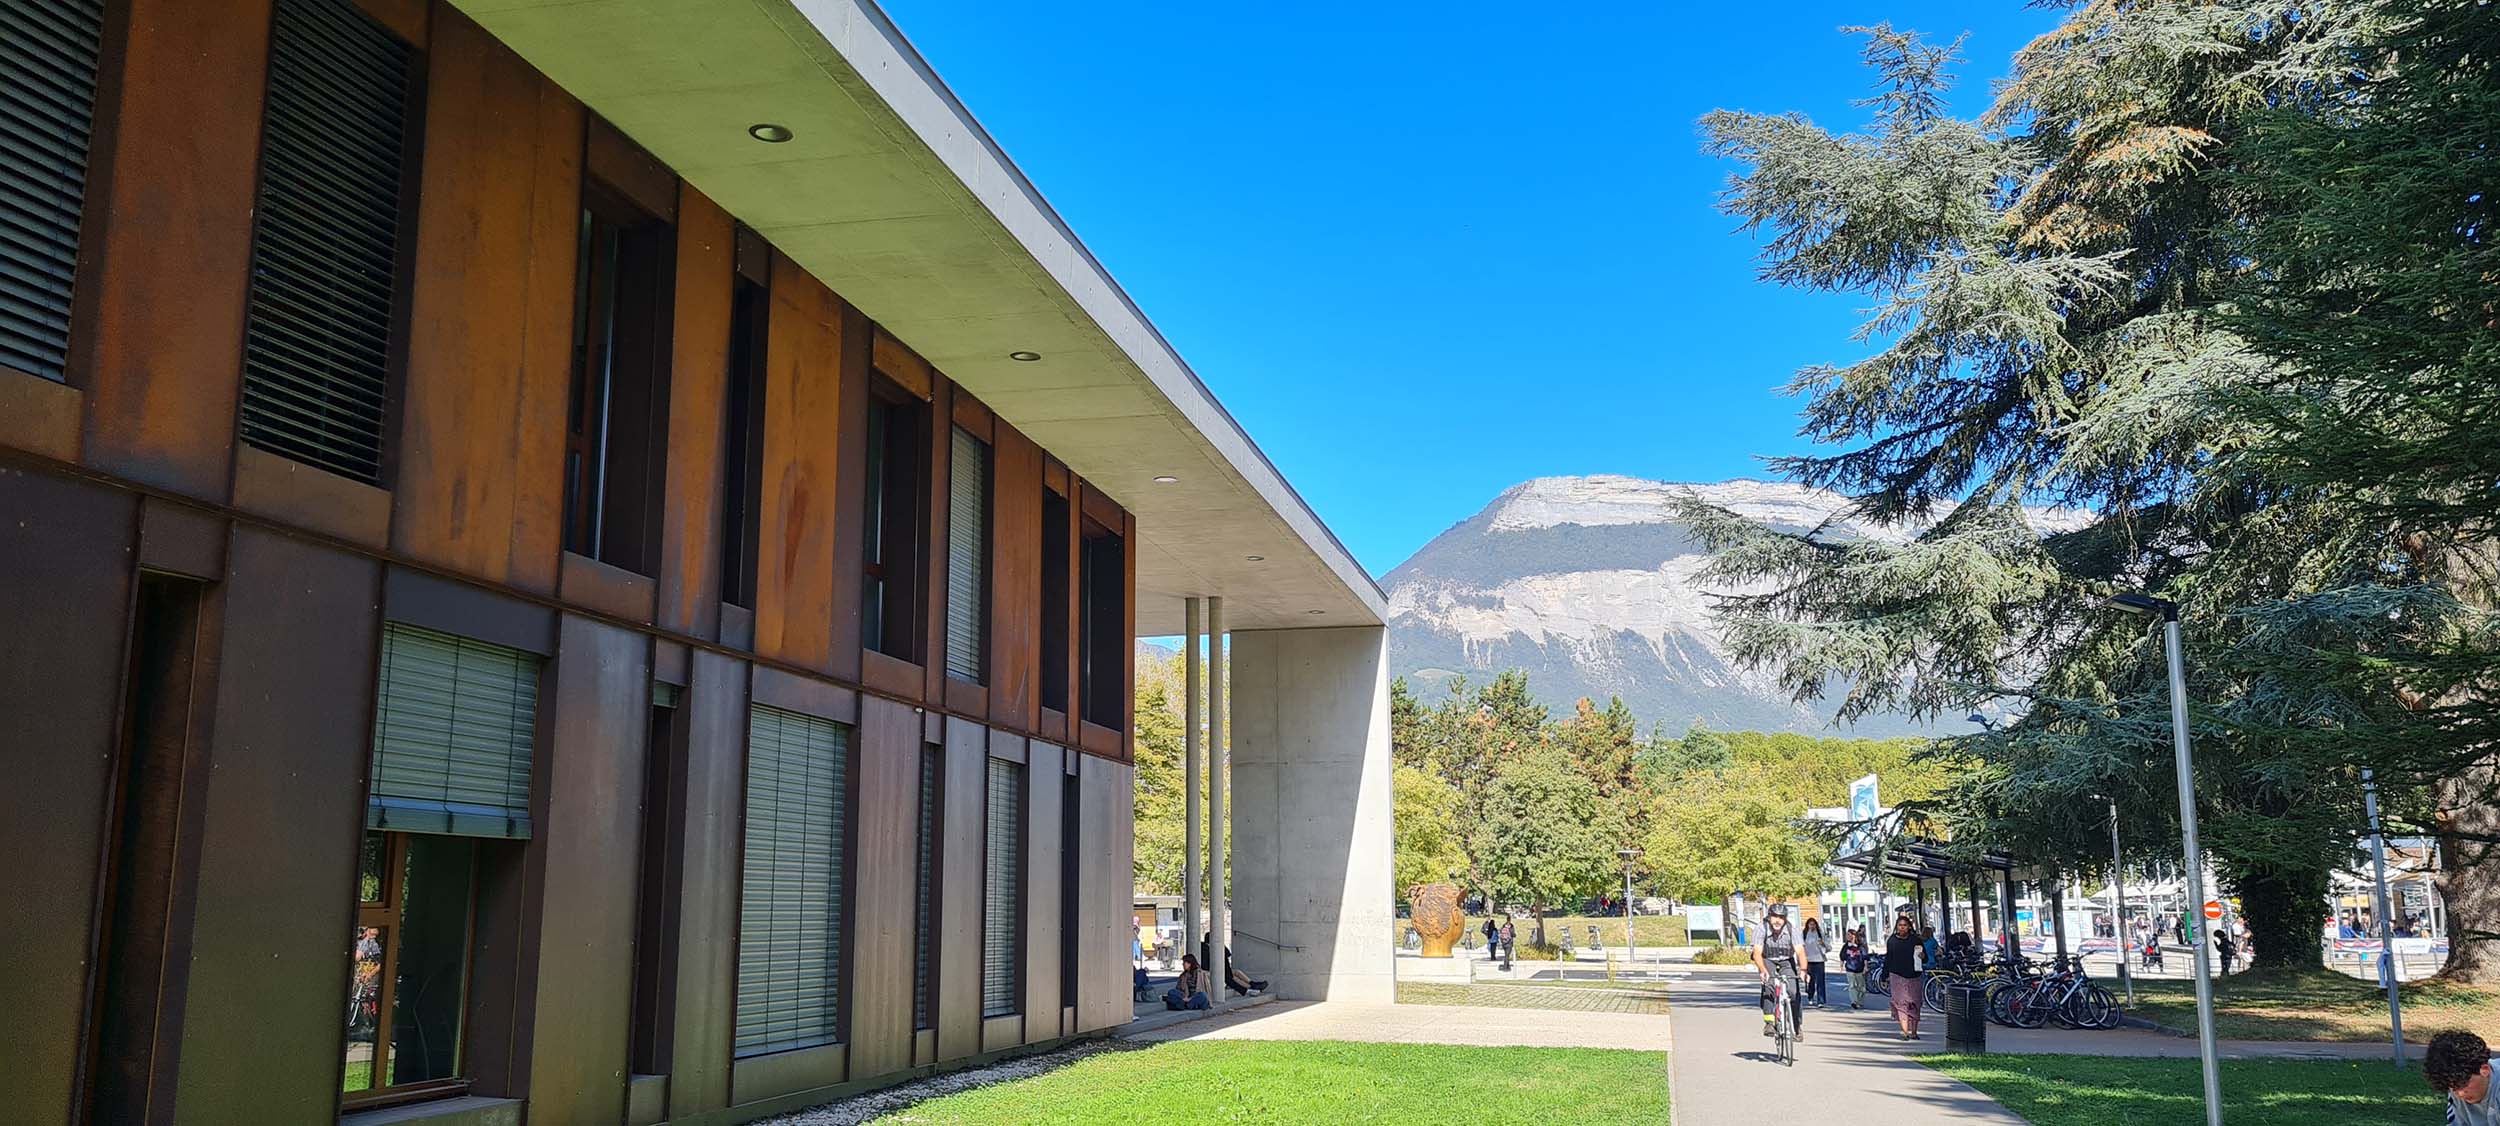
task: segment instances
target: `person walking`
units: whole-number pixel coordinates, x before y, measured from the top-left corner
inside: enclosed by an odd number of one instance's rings
[[[1498,931],[1501,946],[1502,968],[1507,973],[1512,967],[1512,961],[1515,955],[1515,927],[1514,922],[1505,918]]]
[[[1847,976],[1850,1007],[1854,1011],[1862,1007],[1867,988],[1866,975],[1868,958],[1863,926],[1848,931],[1841,953],[1844,970]]]
[[[1903,915],[1896,918],[1893,933],[1888,937],[1884,957],[1884,968],[1891,981],[1889,988],[1890,1008],[1903,1040],[1916,1040],[1923,1001],[1922,970],[1919,964],[1920,940],[1909,917]]]
[[[1486,951],[1488,960],[1499,956],[1499,925],[1495,918],[1488,914],[1483,927],[1486,944]]]
[[[2221,971],[2225,976],[2231,973],[2235,956],[2237,951],[2237,946],[2230,928],[2226,926],[2216,927],[2217,939],[2217,947],[2221,963]]]
[[[1827,953],[1825,941],[1818,917],[1809,917],[1804,922],[1799,944],[1806,964],[1805,1003],[1817,1008],[1827,1007]]]

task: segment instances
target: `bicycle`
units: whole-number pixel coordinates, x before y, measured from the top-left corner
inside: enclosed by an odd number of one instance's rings
[[[1774,1013],[1775,1039],[1778,1062],[1784,1066],[1794,1067],[1798,1030],[1794,1010],[1794,1003],[1789,991],[1790,974],[1772,972],[1771,995]]]

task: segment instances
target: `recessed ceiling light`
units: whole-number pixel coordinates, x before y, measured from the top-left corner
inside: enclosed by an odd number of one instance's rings
[[[1167,475],[1159,475],[1152,478],[1153,482],[1159,484],[1172,484],[1178,482],[1178,477]]]
[[[752,125],[746,130],[754,139],[768,143],[782,143],[790,141],[794,135],[790,129],[780,124],[766,122]]]
[[[1263,561],[1265,556],[1259,555],[1245,555],[1246,561],[1255,562]]]
[[[1020,350],[1008,353],[1008,358],[1021,362],[1034,362],[1042,358],[1039,353],[1026,350]]]

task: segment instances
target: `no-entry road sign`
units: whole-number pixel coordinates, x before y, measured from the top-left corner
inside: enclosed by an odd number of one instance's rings
[[[2222,918],[2225,912],[2224,906],[2219,900],[2209,900],[2203,906],[2203,915],[2210,920],[2218,920]]]

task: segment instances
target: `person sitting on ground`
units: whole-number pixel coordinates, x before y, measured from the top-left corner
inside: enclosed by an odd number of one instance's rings
[[[1184,955],[1180,973],[1173,988],[1165,993],[1164,998],[1168,1010],[1204,1010],[1212,1006],[1205,988],[1206,973],[1202,972],[1196,955]]]
[[[2446,1123],[2450,1126],[2500,1126],[2500,1097],[2494,1097],[2490,1047],[2481,1037],[2461,1029],[2439,1033],[2430,1040],[2424,1058],[2424,1075],[2432,1087],[2447,1097]]]
[[[1227,946],[1224,952],[1225,976],[1226,982],[1232,993],[1239,995],[1257,995],[1267,989],[1268,981],[1248,979],[1241,969],[1233,951]],[[1211,936],[1202,936],[1200,959],[1202,966],[1211,959]]]

